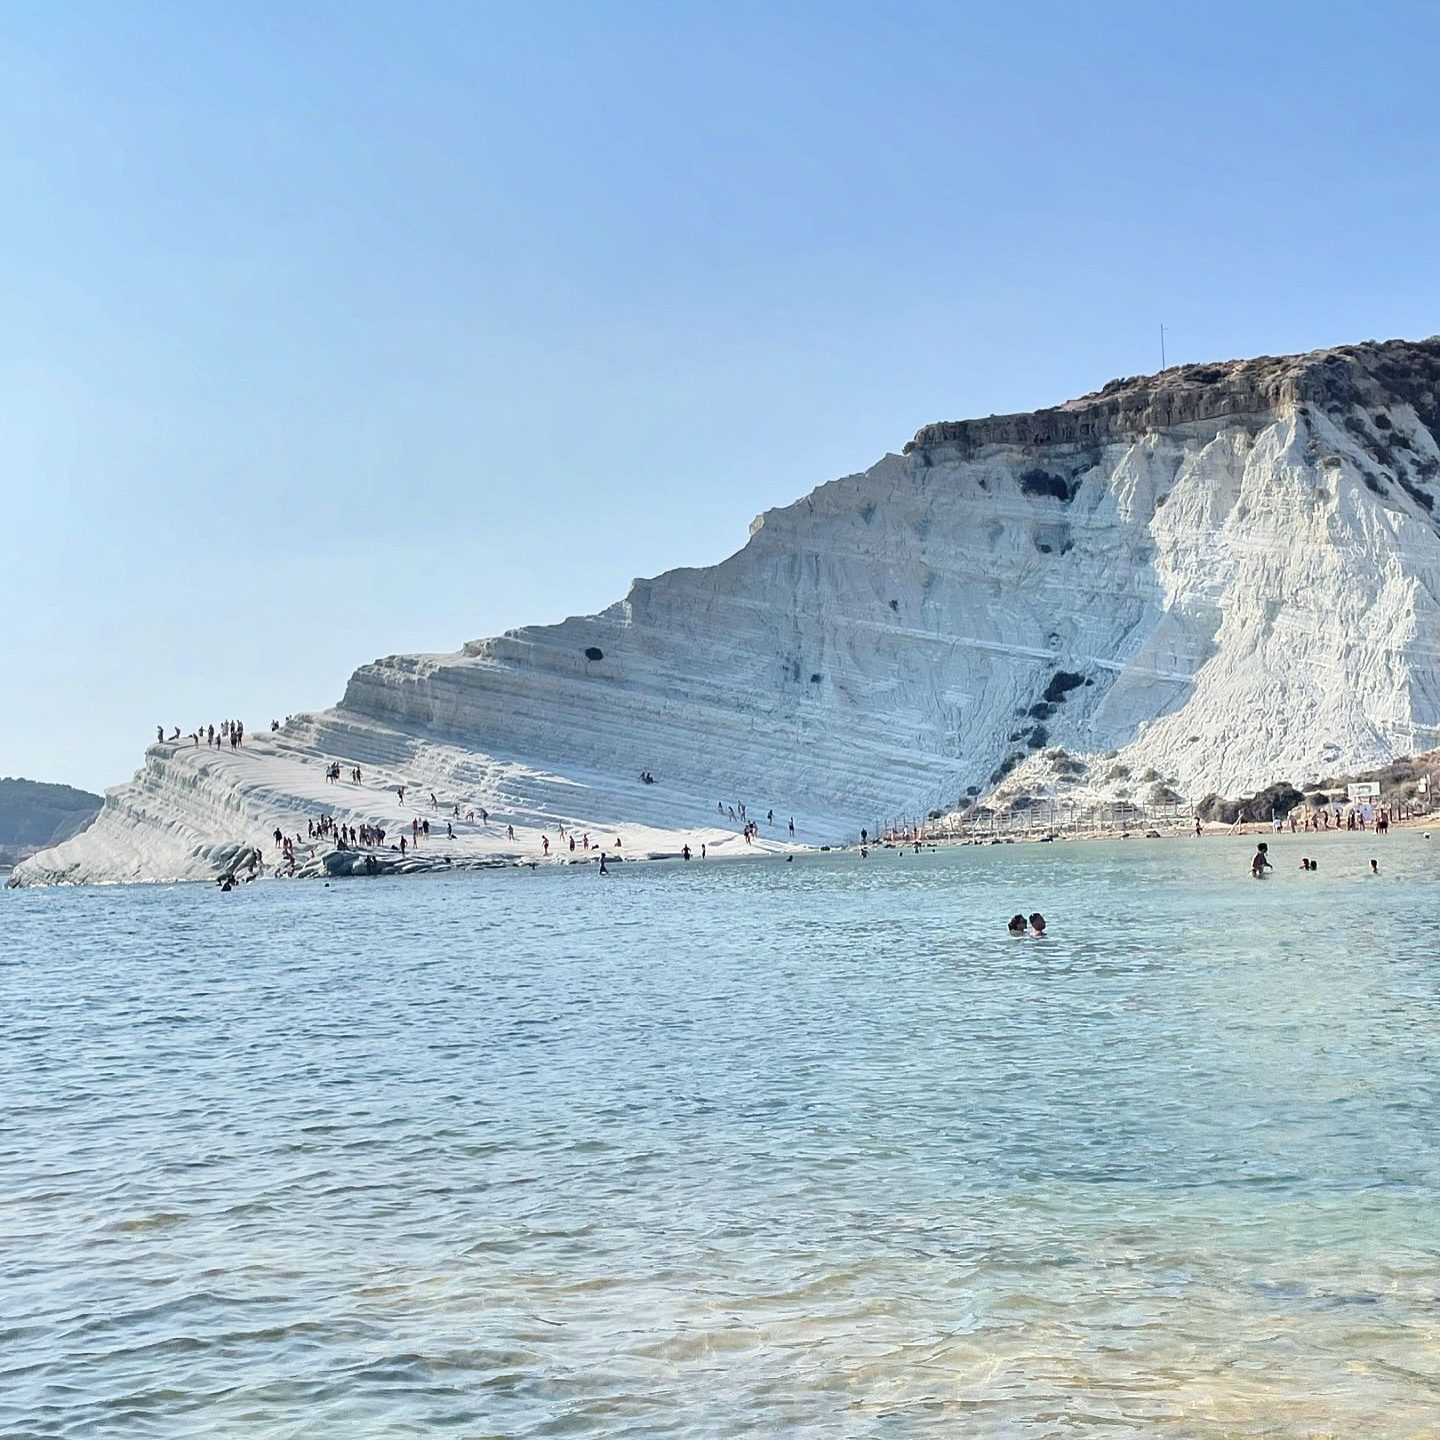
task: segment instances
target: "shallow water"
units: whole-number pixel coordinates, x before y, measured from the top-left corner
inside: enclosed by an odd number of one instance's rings
[[[1440,952],[1436,932],[1440,836],[1280,838],[1275,877],[1250,882],[1244,840],[1002,847],[932,854],[624,867],[609,881],[573,870],[313,884],[9,892],[0,897],[0,1432],[7,1436],[462,1436],[1435,1435],[1440,1424]],[[1052,922],[1048,942],[1010,941],[1004,920],[1039,906]],[[1292,869],[1311,848],[1323,859],[1315,876]]]

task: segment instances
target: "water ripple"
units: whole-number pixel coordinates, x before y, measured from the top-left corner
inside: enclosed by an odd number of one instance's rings
[[[606,886],[569,873],[459,875],[399,883],[253,886],[239,903],[201,887],[0,896],[0,1096],[0,1434],[19,1436],[651,1436],[1433,1435],[1440,1392],[1440,1251],[1432,1237],[1440,1157],[1440,975],[1434,943],[1436,861],[1418,836],[1391,836],[1381,885],[1365,877],[1365,843],[1335,836],[1323,878],[1281,872],[1263,887],[1246,882],[1242,843],[1031,847],[716,866],[626,867]],[[1003,936],[1007,915],[1040,906],[1053,924],[1043,946]]]

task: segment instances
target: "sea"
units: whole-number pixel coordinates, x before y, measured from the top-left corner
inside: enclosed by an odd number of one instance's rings
[[[1252,838],[1060,843],[642,864],[364,880],[12,891],[0,898],[0,1436],[10,1437],[380,1437],[1435,1436],[1440,1428],[1440,834],[1269,836],[1275,873],[1251,880]],[[1048,939],[1010,939],[1006,920],[1040,909]]]

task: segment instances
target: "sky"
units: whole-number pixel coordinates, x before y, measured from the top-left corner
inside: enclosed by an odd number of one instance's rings
[[[751,517],[899,449],[922,423],[1047,405],[1159,366],[1162,322],[1170,364],[1440,332],[1440,114],[1432,95],[1440,9],[1417,4],[1215,4],[713,3],[176,3],[0,0],[0,773],[105,788],[133,774],[156,727],[272,717],[335,703],[354,667],[384,653],[455,650],[466,640],[604,607],[640,575],[718,560],[743,545]]]

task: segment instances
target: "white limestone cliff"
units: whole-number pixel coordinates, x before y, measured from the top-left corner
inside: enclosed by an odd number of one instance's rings
[[[242,752],[153,744],[134,780],[112,791],[90,831],[21,865],[16,883],[198,878],[216,874],[277,827],[292,835],[318,813],[397,827],[454,801],[493,812],[489,828],[458,823],[453,857],[530,858],[557,826],[634,833],[628,848],[677,848],[683,836],[734,850],[742,843],[716,803],[746,802],[766,841],[786,840],[792,814],[802,843],[838,840],[887,817],[950,809],[1002,787],[1061,783],[1102,795],[1116,767],[1154,775],[1191,799],[1372,765],[1433,743],[1440,720],[1440,529],[1440,340],[1356,345],[1295,357],[1176,368],[1033,414],[925,427],[904,450],[757,519],[747,545],[720,564],[636,581],[625,599],[600,613],[471,643],[455,655],[389,657],[358,668],[337,707],[248,738]],[[362,786],[326,784],[322,765],[362,766]],[[411,787],[402,808],[391,787]]]

